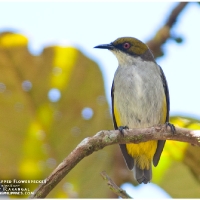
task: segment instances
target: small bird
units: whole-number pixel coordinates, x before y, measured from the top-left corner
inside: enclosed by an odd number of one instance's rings
[[[129,128],[145,128],[160,124],[165,124],[170,126],[172,131],[175,132],[175,127],[169,123],[169,115],[170,103],[168,85],[162,68],[157,64],[151,51],[146,44],[135,38],[131,37],[122,37],[117,39],[109,44],[104,44],[96,46],[93,48],[107,49],[111,51],[117,58],[119,64],[115,73],[111,91],[113,123],[115,129],[119,129],[122,134],[124,129]],[[157,166],[165,144],[165,140],[153,140],[151,141],[144,142],[137,144],[132,143],[124,144],[120,144],[121,150],[127,165],[131,171],[133,168],[135,178],[140,184],[142,183],[147,184],[152,178],[152,165]]]

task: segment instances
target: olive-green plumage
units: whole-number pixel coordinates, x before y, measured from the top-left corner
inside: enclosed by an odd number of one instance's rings
[[[114,47],[123,51],[124,50],[123,45],[124,43],[128,43],[132,45],[131,46],[130,48],[126,50],[126,54],[127,53],[131,55],[141,55],[145,53],[148,49],[148,48],[145,44],[138,40],[139,39],[134,38],[134,41],[132,37],[126,37],[124,38],[120,38],[116,40],[113,42],[112,43],[112,44]]]

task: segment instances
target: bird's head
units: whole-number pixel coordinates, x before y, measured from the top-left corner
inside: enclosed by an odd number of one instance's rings
[[[143,61],[153,61],[154,63],[154,59],[153,55],[146,44],[135,38],[131,37],[123,37],[119,38],[109,44],[104,44],[96,46],[93,48],[107,49],[113,52],[116,56],[119,62],[119,63],[126,60],[127,59],[140,57]]]

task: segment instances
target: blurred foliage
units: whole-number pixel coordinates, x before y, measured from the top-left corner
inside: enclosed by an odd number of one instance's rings
[[[92,136],[97,132],[104,129],[113,129],[112,121],[107,100],[105,96],[104,85],[102,75],[99,68],[95,62],[88,58],[76,48],[53,46],[45,48],[40,56],[34,56],[29,53],[28,48],[28,40],[25,36],[15,33],[5,32],[0,34],[0,111],[0,156],[1,160],[0,179],[14,179],[41,180],[45,179],[66,156],[86,137]],[[128,181],[136,185],[132,173],[126,167],[118,145],[114,145],[94,153],[81,161],[52,191],[47,198],[99,198],[114,197],[99,174],[104,169],[114,181],[119,185]],[[167,141],[159,166],[153,169],[153,182],[156,183],[166,190],[172,197],[191,198],[200,197],[199,183],[200,173],[200,167],[199,148],[185,143],[171,141]],[[194,129],[200,129],[200,122],[194,119],[179,116],[170,118],[173,125]],[[36,184],[28,184],[26,185],[32,192],[38,185]]]
[[[177,198],[199,198],[200,196],[200,148],[187,143],[171,141],[167,141],[158,166],[154,168],[153,175],[153,182],[159,185],[169,193],[172,197]],[[186,117],[175,116],[170,118],[170,122],[176,126],[196,130],[200,130],[200,121],[198,120]]]
[[[102,129],[112,129],[112,123],[108,105],[105,95],[102,75],[96,63],[84,56],[81,52],[74,48],[70,47],[62,47],[54,46],[45,48],[41,55],[35,56],[30,54],[27,47],[28,43],[27,38],[22,35],[7,32],[0,35],[0,111],[0,148],[1,164],[0,173],[1,179],[28,179],[41,180],[45,179],[62,160],[86,137],[91,136]],[[92,155],[85,159],[73,169],[71,173],[52,191],[48,197],[106,197],[106,191],[102,194],[102,188],[105,184],[99,174],[104,169],[110,172],[112,158],[113,147],[109,147]],[[51,97],[50,92],[55,91],[61,94],[61,98],[57,101]],[[37,184],[27,184],[32,192],[37,186]]]

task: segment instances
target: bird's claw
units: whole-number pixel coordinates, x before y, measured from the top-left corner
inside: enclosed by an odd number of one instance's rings
[[[174,125],[169,122],[164,123],[166,124],[166,128],[169,126],[171,130],[172,134],[175,134],[176,130]]]
[[[118,129],[123,136],[124,136],[124,128],[125,130],[128,129],[130,128],[127,126],[119,126]]]

